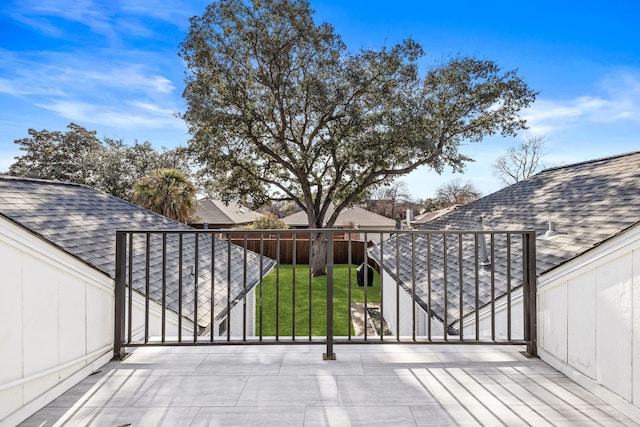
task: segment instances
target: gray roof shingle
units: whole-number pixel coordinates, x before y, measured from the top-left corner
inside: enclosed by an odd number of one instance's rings
[[[86,186],[68,183],[0,176],[0,214],[11,221],[30,231],[110,277],[115,278],[115,235],[117,230],[173,230],[196,231],[192,228]],[[245,271],[245,249],[214,238],[208,234],[199,237],[198,270],[198,323],[202,326],[208,325],[211,317],[211,272],[214,271],[214,316],[219,319],[227,313],[227,290],[230,289],[232,305],[242,298],[245,291],[251,289],[260,279],[260,255],[248,251]],[[195,275],[191,275],[191,269],[195,264],[195,234],[185,234],[183,238],[182,287],[182,315],[192,318],[194,310]],[[178,313],[179,290],[178,233],[167,233],[166,283],[167,291],[167,306]],[[151,238],[150,265],[150,297],[160,303],[162,279],[162,234],[153,234]],[[134,255],[132,288],[144,293],[145,285],[145,268],[146,260],[144,235],[135,235],[133,241]],[[263,274],[274,265],[274,261],[262,256]],[[230,248],[231,254],[231,264],[227,266],[227,252]],[[216,253],[212,263],[212,252]]]
[[[198,201],[198,207],[195,214],[197,219],[193,224],[207,224],[228,227],[234,227],[238,225],[243,225],[252,223],[263,215],[243,206],[236,202],[225,203],[223,200],[202,199]]]
[[[640,151],[627,154],[548,169],[520,182],[489,195],[420,226],[421,230],[479,230],[476,218],[481,217],[484,231],[517,230],[536,230],[537,276],[542,274],[590,250],[640,222]],[[427,236],[418,234],[415,238],[416,258],[416,292],[419,303],[441,320],[444,316],[444,274],[447,273],[447,323],[451,324],[460,317],[459,289],[461,270],[463,293],[462,316],[467,315],[490,302],[491,274],[481,268],[478,293],[479,303],[477,307],[474,276],[475,244],[472,236],[463,238],[462,265],[457,261],[459,250],[457,236],[448,236],[447,265],[445,269],[442,235]],[[384,268],[400,280],[405,289],[411,289],[411,236],[399,236],[400,270],[396,275],[395,237],[386,245],[394,250],[384,250]],[[496,298],[507,292],[506,235],[495,233],[493,251],[495,256],[494,275]],[[513,236],[510,269],[512,290],[522,284],[521,239]],[[430,261],[432,275],[430,300],[427,288],[428,265]],[[549,236],[544,236],[551,220],[556,231]],[[379,263],[381,252],[378,247],[370,252]],[[486,237],[490,254],[492,250],[490,238]]]

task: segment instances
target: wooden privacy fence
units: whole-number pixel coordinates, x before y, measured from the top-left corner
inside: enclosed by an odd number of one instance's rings
[[[293,252],[294,239],[280,239],[263,239],[262,243],[264,246],[263,255],[276,260],[277,258],[277,245],[280,244],[279,263],[285,265],[293,264],[293,255],[295,252],[296,260],[296,264],[309,264],[309,240],[295,239],[296,248]],[[351,246],[351,256],[350,263],[359,265],[364,262],[364,258],[366,247],[365,242],[360,241],[334,240],[334,264],[349,264],[349,250]],[[260,253],[261,239],[247,239],[246,244],[248,249],[254,252]],[[236,239],[232,238],[231,242],[239,246],[243,247],[245,243],[243,238]]]

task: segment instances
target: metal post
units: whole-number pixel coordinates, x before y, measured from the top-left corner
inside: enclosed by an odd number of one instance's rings
[[[525,275],[525,284],[522,292],[526,294],[525,303],[525,330],[528,331],[527,346],[526,350],[529,356],[533,357],[537,357],[537,289],[536,262],[536,237],[535,232],[531,231],[524,234],[525,260],[526,266]]]
[[[115,278],[115,311],[114,334],[114,359],[121,360],[125,357],[124,347],[122,345],[125,334],[125,279],[127,265],[126,260],[126,248],[127,236],[126,232],[116,231],[116,245]]]
[[[326,308],[327,312],[327,346],[326,353],[323,354],[323,360],[336,360],[336,356],[333,350],[333,285],[334,248],[334,239],[333,232],[328,232],[327,235],[327,300]]]

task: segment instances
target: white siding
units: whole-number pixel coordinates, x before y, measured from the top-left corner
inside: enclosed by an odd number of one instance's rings
[[[509,339],[509,307],[506,295],[505,296],[497,299],[494,305],[495,320],[492,324],[492,313],[490,305],[479,310],[477,317],[479,321],[479,335],[481,340],[491,340],[494,332],[497,341]],[[511,340],[520,340],[524,339],[524,323],[523,312],[522,289],[517,289],[512,292],[511,297],[510,321],[511,325]],[[465,317],[463,322],[464,328],[464,340],[476,339],[476,313],[474,312]],[[491,330],[495,327],[495,331]]]
[[[2,347],[0,354],[0,420],[10,424],[18,423],[42,407],[112,358],[114,325],[114,281],[104,274],[0,217],[0,340]],[[134,333],[138,338],[143,332],[145,298],[134,292]],[[150,336],[159,336],[161,331],[161,307],[153,301],[150,305]],[[166,336],[177,336],[177,315],[167,310]],[[193,335],[192,323],[183,320],[183,334]]]
[[[426,311],[417,303],[414,308],[412,294],[401,287],[398,290],[398,285],[395,279],[384,269],[382,277],[383,307],[383,316],[393,336],[397,335],[397,302],[399,294],[399,312],[400,328],[399,332],[401,337],[411,337],[413,332],[413,311],[415,308],[416,314],[416,337],[424,337],[428,336],[428,320]],[[442,322],[432,318],[431,325],[431,338],[442,338],[444,329]]]
[[[246,322],[244,315],[244,301],[240,300],[231,310],[230,323],[231,321],[231,336],[238,339],[242,339],[243,335],[243,328],[246,328],[246,336],[249,337],[255,336],[255,288],[255,287],[247,293],[246,300]],[[226,337],[226,332],[222,335]]]
[[[567,344],[567,357],[568,363],[584,374],[591,378],[595,378],[596,339],[596,278],[595,271],[591,270],[567,281],[568,293],[568,301],[580,301],[580,304],[568,304],[567,309],[567,319],[572,319],[567,325],[568,329]],[[546,336],[552,331],[544,331],[542,337]]]
[[[64,383],[76,373],[86,370],[85,375],[111,357],[113,338],[113,280],[4,219],[0,218],[0,326],[0,341],[4,344],[0,357],[0,421],[14,412],[16,418],[9,419],[9,423],[16,422],[56,396],[47,395],[55,387],[69,388],[72,384]]]
[[[541,358],[628,415],[636,421],[640,420],[640,227],[637,226],[587,253],[540,277],[538,291],[539,316],[538,320],[539,350]]]

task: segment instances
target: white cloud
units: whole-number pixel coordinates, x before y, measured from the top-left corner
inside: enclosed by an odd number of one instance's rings
[[[123,4],[122,8],[124,12],[144,16],[151,16],[157,19],[169,22],[182,28],[188,28],[188,20],[191,16],[202,14],[206,6],[211,1],[205,0],[193,0],[189,2],[185,2],[181,0],[129,0]]]
[[[150,104],[138,102],[131,102],[116,106],[100,105],[74,101],[59,101],[43,104],[38,104],[38,106],[54,112],[63,117],[76,122],[100,125],[126,129],[185,129],[184,122],[175,116],[173,111]]]
[[[19,58],[8,55],[5,61],[0,67],[0,93],[16,96],[47,96],[86,97],[97,96],[102,97],[110,93],[134,93],[146,97],[155,97],[172,94],[175,89],[174,83],[169,79],[147,65],[137,63],[127,62],[127,58],[106,62],[93,57],[83,57],[75,54],[59,53],[38,54],[38,58],[23,57]]]
[[[150,38],[155,34],[152,26],[148,26],[143,22],[150,18],[162,21],[183,29],[188,28],[190,16],[201,14],[209,1],[205,0],[192,0],[188,2],[181,0],[128,0],[120,2],[111,0],[73,0],[69,1],[51,0],[14,0],[4,5],[5,13],[9,14],[12,18],[51,37],[61,38],[65,36],[64,30],[54,22],[60,19],[81,24],[89,28],[93,33],[102,35],[112,40],[118,40],[124,34]]]
[[[70,2],[55,0],[22,0],[9,7],[12,18],[47,35],[54,37],[63,37],[64,33],[59,26],[54,24],[51,20],[61,19],[82,24],[89,28],[92,32],[113,38],[117,36],[114,25],[115,2],[87,0],[74,0]]]
[[[529,124],[532,133],[541,134],[547,134],[557,129],[578,124],[593,123],[611,123],[621,121],[629,121],[640,123],[640,76],[629,73],[618,73],[607,76],[599,85],[601,93],[585,95],[571,99],[563,100],[540,99],[530,109],[523,113]]]

